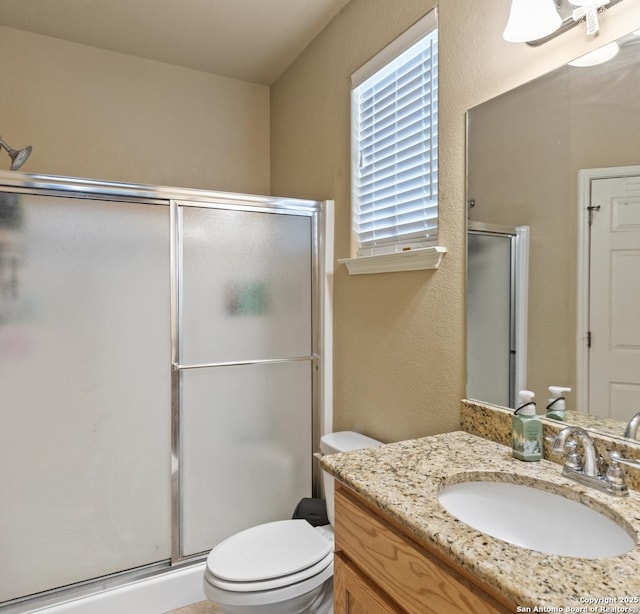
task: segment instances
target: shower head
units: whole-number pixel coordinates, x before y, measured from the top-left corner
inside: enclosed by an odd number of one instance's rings
[[[30,154],[32,149],[30,145],[20,150],[12,149],[0,136],[0,148],[4,148],[6,150],[12,161],[11,165],[10,170],[18,170],[26,161]]]

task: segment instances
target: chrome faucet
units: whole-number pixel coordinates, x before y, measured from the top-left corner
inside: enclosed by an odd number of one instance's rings
[[[581,441],[584,452],[584,461],[583,465],[579,470],[583,472],[586,477],[598,477],[599,473],[598,460],[598,456],[595,444],[587,431],[579,427],[573,426],[569,426],[560,431],[554,440],[552,448],[555,453],[563,453],[568,440],[575,436]]]
[[[623,459],[615,452],[610,453],[611,461],[608,468],[598,453],[596,446],[589,433],[580,427],[570,426],[561,430],[554,439],[552,450],[557,453],[565,453],[565,459],[562,474],[579,483],[616,496],[624,496],[629,494],[622,469],[619,465],[624,464],[630,465],[640,469],[640,462]],[[577,455],[575,438],[581,442],[584,453],[584,461]]]
[[[632,417],[628,423],[624,432],[624,437],[632,438],[633,439],[637,439],[638,429],[640,426],[640,411]]]

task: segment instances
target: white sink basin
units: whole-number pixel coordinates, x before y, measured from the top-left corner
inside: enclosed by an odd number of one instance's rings
[[[617,523],[583,504],[549,492],[528,486],[497,482],[468,481],[446,486],[440,491],[438,498],[442,506],[457,519],[486,534],[512,544],[545,553],[563,556],[595,559],[618,556],[634,548],[636,544],[633,538]]]

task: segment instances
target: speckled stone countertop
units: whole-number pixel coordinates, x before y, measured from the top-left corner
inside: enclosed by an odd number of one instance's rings
[[[438,503],[437,494],[444,485],[470,480],[493,480],[536,486],[585,503],[613,519],[638,541],[640,534],[640,495],[634,491],[627,497],[615,498],[580,485],[562,476],[560,465],[549,461],[523,462],[513,459],[510,448],[465,432],[454,432],[349,452],[323,456],[321,466],[361,496],[398,522],[417,537],[449,557],[484,583],[496,589],[517,606],[533,608],[563,608],[563,610],[536,610],[541,611],[567,611],[567,607],[588,609],[572,611],[608,611],[588,607],[610,606],[638,608],[618,611],[640,611],[640,563],[640,545],[621,556],[595,560],[548,555],[509,544],[480,532],[454,518]],[[601,600],[590,605],[584,599]]]
[[[575,422],[553,420],[540,416],[543,426],[544,442],[544,458],[562,464],[564,458],[552,451],[552,440],[562,429],[570,424],[574,424],[588,430],[597,447],[598,451],[608,460],[607,453],[614,450],[620,453],[623,458],[640,460],[640,442],[620,437],[614,437],[599,429],[600,424],[592,417],[583,417]],[[503,445],[510,446],[512,438],[512,410],[468,400],[462,400],[461,405],[461,424],[462,430]],[[626,472],[628,487],[640,491],[640,471],[630,470]],[[567,416],[572,418],[576,417],[576,412],[567,412]]]

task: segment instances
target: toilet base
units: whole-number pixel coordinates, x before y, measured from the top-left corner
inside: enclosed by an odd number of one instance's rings
[[[224,614],[333,614],[333,579],[332,575],[315,589],[309,592],[286,599],[269,603],[247,603],[242,593],[235,595],[227,591],[221,591],[205,581],[204,586],[204,591],[207,598],[218,606]]]
[[[333,577],[326,582],[321,593],[319,594],[317,599],[311,606],[309,612],[311,614],[333,614]]]

